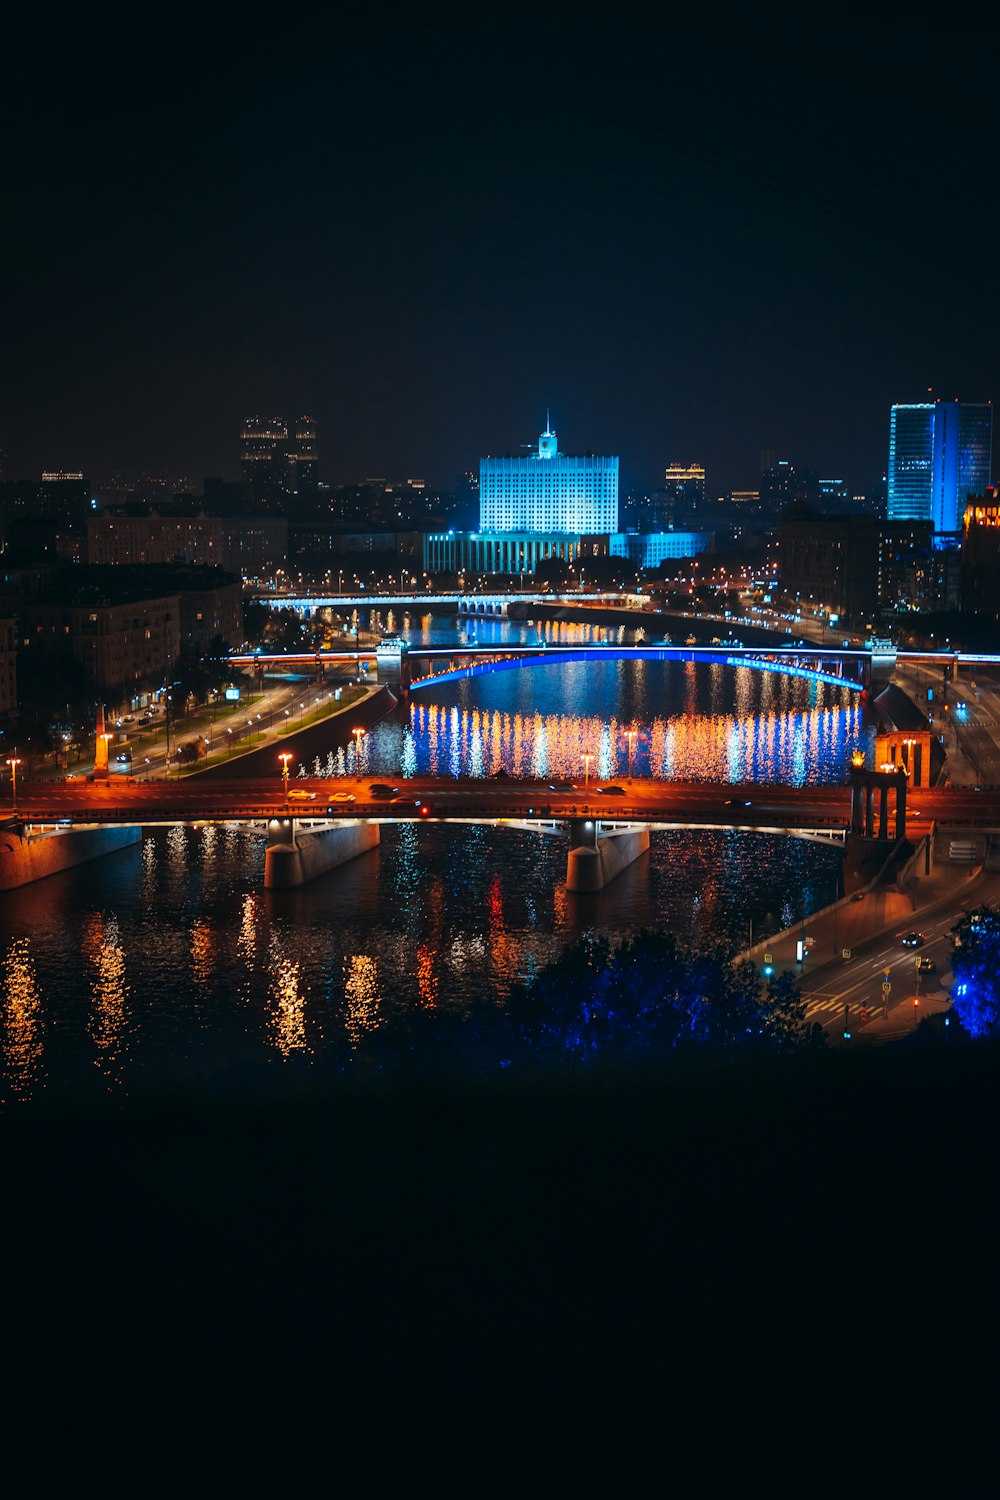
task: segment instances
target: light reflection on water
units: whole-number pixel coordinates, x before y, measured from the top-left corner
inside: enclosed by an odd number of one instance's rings
[[[556,957],[565,943],[591,930],[616,938],[644,929],[670,930],[695,941],[743,938],[752,919],[756,935],[831,900],[840,865],[835,851],[777,837],[742,833],[654,833],[649,852],[598,896],[574,896],[565,891],[566,841],[525,832],[474,825],[384,825],[382,845],[339,871],[291,893],[263,892],[263,839],[241,830],[182,830],[185,879],[180,880],[181,842],[174,831],[155,830],[142,845],[47,880],[44,905],[23,891],[7,893],[2,912],[6,950],[2,1048],[6,1099],[33,1097],[44,1081],[47,1038],[60,1037],[60,1088],[78,1087],[80,1070],[97,1064],[107,1088],[133,1090],[143,1079],[184,1081],[192,1070],[300,1060],[332,1064],[398,1017],[419,1009],[464,1011],[483,997],[502,1005],[512,986]],[[142,872],[152,872],[158,895],[151,911]],[[207,858],[215,879],[203,880]]]
[[[482,998],[502,1006],[511,989],[584,932],[601,931],[614,940],[643,929],[669,930],[697,942],[760,936],[830,901],[841,865],[837,851],[778,837],[730,832],[656,833],[648,853],[596,897],[566,893],[566,840],[482,825],[384,824],[381,847],[295,892],[263,891],[263,838],[246,830],[218,828],[148,830],[142,844],[3,897],[0,907],[2,1098],[15,1102],[79,1088],[87,1075],[111,1093],[247,1067],[343,1066],[398,1017],[416,1010],[463,1013]],[[593,774],[621,777],[627,773],[627,731],[635,726],[634,773],[717,779],[843,780],[850,750],[866,736],[856,700],[844,690],[720,668],[608,662],[441,685],[433,698],[415,694],[406,717],[378,725],[362,740],[365,769],[398,775],[414,772],[581,776],[581,755],[593,755]],[[349,769],[354,746],[333,758],[335,769]]]
[[[29,940],[23,936],[12,941],[4,959],[3,990],[4,1023],[3,1034],[4,1073],[14,1097],[20,1099],[29,1097],[38,1074],[43,1053],[43,1010]]]

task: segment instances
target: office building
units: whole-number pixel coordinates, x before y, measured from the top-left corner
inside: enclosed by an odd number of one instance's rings
[[[298,418],[292,426],[288,447],[286,451],[286,470],[285,479],[286,487],[291,496],[303,500],[315,499],[318,483],[318,458],[316,424],[312,418],[304,416]]]
[[[488,533],[532,532],[537,533],[610,533],[618,531],[619,462],[618,457],[570,456],[559,453],[556,434],[547,421],[546,430],[540,435],[537,452],[518,457],[483,458],[480,463],[480,531]]]
[[[609,539],[609,554],[614,557],[627,557],[637,569],[655,569],[665,561],[694,557],[715,550],[715,533],[711,531],[672,530],[652,533],[629,532],[612,535]]]
[[[873,516],[822,515],[809,517],[783,516],[779,524],[778,574],[781,591],[807,609],[824,606],[830,614],[859,623],[882,616],[911,611],[921,613],[958,608],[959,571],[955,563],[959,554],[936,550],[930,522],[884,522]]]
[[[533,531],[467,532],[450,531],[426,534],[423,539],[423,570],[432,575],[465,576],[496,575],[508,577],[533,574],[536,564],[558,558],[569,564],[587,555],[608,555],[608,535],[598,539],[574,532],[543,533]]]
[[[991,405],[939,401],[896,405],[891,408],[888,475],[888,520],[893,521],[930,521],[938,545],[948,545],[947,537],[956,543],[969,497],[983,495],[991,478]]]
[[[41,515],[66,527],[78,526],[84,522],[91,507],[91,486],[83,472],[43,471],[39,491],[39,507]]]
[[[1000,489],[992,486],[966,508],[963,525],[962,566],[962,608],[995,620],[1000,618]]]
[[[665,471],[663,487],[640,497],[629,496],[626,525],[644,532],[665,531],[676,525],[683,525],[686,517],[701,517],[705,508],[705,469],[699,465],[685,466],[672,462]]]
[[[252,510],[281,510],[300,501],[315,500],[318,484],[318,453],[315,421],[311,417],[301,416],[291,422],[282,417],[250,418],[243,422],[241,432],[241,469],[245,496]]]
[[[663,494],[667,502],[667,513],[661,516],[654,515],[654,519],[663,527],[673,523],[681,516],[699,513],[704,510],[706,495],[706,479],[704,467],[695,464],[686,467],[672,462],[665,471]]]
[[[820,493],[820,479],[817,471],[809,469],[798,469],[787,459],[778,459],[764,468],[761,475],[760,492],[761,502],[765,508],[774,512],[779,512],[792,505],[818,506]]]

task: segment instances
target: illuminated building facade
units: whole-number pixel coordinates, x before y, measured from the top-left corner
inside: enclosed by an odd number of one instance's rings
[[[686,513],[697,512],[704,509],[706,494],[706,477],[704,467],[696,464],[685,466],[672,462],[665,471],[663,493],[671,507],[671,518]]]
[[[619,461],[617,457],[569,456],[558,452],[556,434],[547,422],[545,431],[540,435],[537,452],[521,457],[484,458],[480,462],[480,532],[505,533],[517,532],[590,534],[618,532]]]
[[[935,402],[895,405],[891,408],[888,475],[888,520],[893,521],[931,521],[936,539],[942,544],[948,534],[957,536],[969,497],[982,495],[991,481],[991,460],[992,411],[990,403]]]
[[[664,561],[697,556],[714,550],[715,536],[714,531],[697,531],[680,530],[648,533],[633,532],[621,533],[610,536],[610,556],[626,557],[638,568],[654,569]]]
[[[585,554],[593,555],[598,546],[592,537],[566,532],[548,535],[535,532],[510,530],[502,532],[449,532],[427,534],[424,538],[423,567],[427,573],[451,575],[468,574],[472,576],[495,574],[509,576],[532,573],[537,563],[556,557],[570,564]],[[601,549],[606,556],[608,539],[605,535]]]

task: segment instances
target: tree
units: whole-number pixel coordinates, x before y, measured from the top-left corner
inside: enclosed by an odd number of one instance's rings
[[[973,1038],[990,1038],[1000,1036],[1000,913],[986,904],[965,913],[952,929],[953,944],[952,969],[954,978],[953,1005],[963,1027]]]
[[[535,565],[533,575],[534,580],[537,585],[541,586],[547,583],[552,587],[559,587],[565,584],[570,576],[569,564],[564,558],[553,556],[538,561]]]
[[[189,699],[193,697],[196,701],[203,701],[207,695],[209,677],[204,663],[199,656],[189,651],[183,651],[175,663],[171,675],[171,697],[176,717],[182,712]]]
[[[705,1048],[725,1053],[744,1050],[785,1051],[822,1046],[822,1029],[806,1021],[804,1003],[794,978],[786,973],[765,984],[754,964],[733,965],[728,950],[690,951],[673,937],[646,932],[613,947],[605,939],[589,937],[572,946],[511,997],[509,1010],[520,1035],[539,1049],[586,1058],[599,1055],[642,1055],[656,1049]]]

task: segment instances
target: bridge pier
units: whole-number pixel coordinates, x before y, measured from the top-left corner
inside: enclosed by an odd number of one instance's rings
[[[581,893],[601,890],[649,848],[649,832],[647,828],[625,830],[619,833],[597,833],[597,820],[577,818],[570,821],[570,847],[568,855],[566,885],[568,891]]]
[[[294,889],[380,845],[380,823],[359,820],[348,820],[317,829],[304,829],[297,827],[294,818],[277,817],[269,821],[265,856],[264,889]]]
[[[405,693],[410,688],[411,674],[407,643],[399,638],[385,637],[376,647],[377,672],[380,679],[400,688]]]
[[[877,771],[866,770],[863,766],[854,764],[851,774],[851,833],[870,840],[888,841],[892,837],[897,841],[905,837],[907,778],[905,769],[887,764],[886,769]],[[895,793],[895,830],[890,835],[889,792]],[[875,793],[879,795],[878,825],[876,832],[875,815]]]

